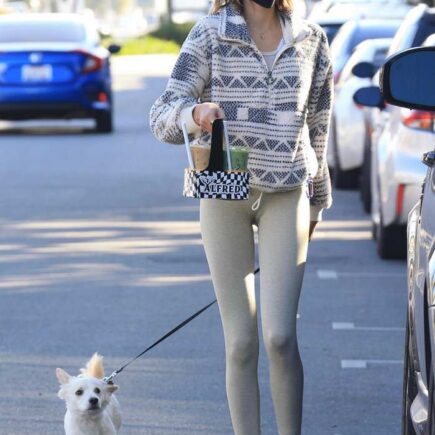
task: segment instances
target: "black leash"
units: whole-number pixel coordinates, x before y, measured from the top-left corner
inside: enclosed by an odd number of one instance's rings
[[[120,373],[129,365],[153,348],[173,334],[180,329],[186,325],[210,307],[217,302],[216,298],[215,300],[205,306],[188,318],[179,324],[147,348],[120,368],[112,372],[112,374],[103,378],[103,381],[107,383],[113,383],[114,378]],[[258,273],[261,269],[257,268],[254,273],[254,275]]]

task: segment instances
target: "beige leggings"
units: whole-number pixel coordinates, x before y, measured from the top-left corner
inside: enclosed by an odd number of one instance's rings
[[[252,190],[249,201],[201,200],[200,211],[201,232],[214,287],[217,298],[224,332],[226,355],[226,388],[232,423],[235,435],[257,435],[261,433],[258,377],[257,372],[259,343],[253,271],[255,267],[253,225],[258,226],[258,237],[260,273],[260,298],[262,318],[262,331],[269,362],[270,383],[279,435],[301,435],[303,389],[303,370],[297,343],[296,323],[298,304],[306,259],[309,233],[310,209],[305,187],[283,193],[262,193]],[[256,200],[258,209],[253,212],[252,207]]]

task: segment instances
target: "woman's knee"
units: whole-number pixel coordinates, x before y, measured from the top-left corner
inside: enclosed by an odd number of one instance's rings
[[[286,356],[291,356],[297,349],[297,340],[296,333],[271,332],[265,335],[264,339],[267,352],[270,357],[277,356],[285,357]]]
[[[240,338],[232,339],[227,345],[226,354],[227,352],[227,359],[230,364],[242,367],[243,366],[248,365],[252,363],[257,363],[258,359],[258,355],[259,349],[258,339],[254,337],[242,337]]]

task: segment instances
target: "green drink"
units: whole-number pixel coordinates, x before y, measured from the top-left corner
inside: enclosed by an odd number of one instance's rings
[[[241,171],[247,171],[249,152],[248,148],[242,147],[230,147],[230,151],[231,159],[232,170]],[[224,149],[224,170],[228,170],[228,165],[227,158],[226,149]]]

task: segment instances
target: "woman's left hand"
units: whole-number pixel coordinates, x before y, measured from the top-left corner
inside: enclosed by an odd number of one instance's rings
[[[312,236],[313,233],[315,228],[318,223],[318,221],[311,221],[310,223],[309,236],[309,240],[311,240]]]

